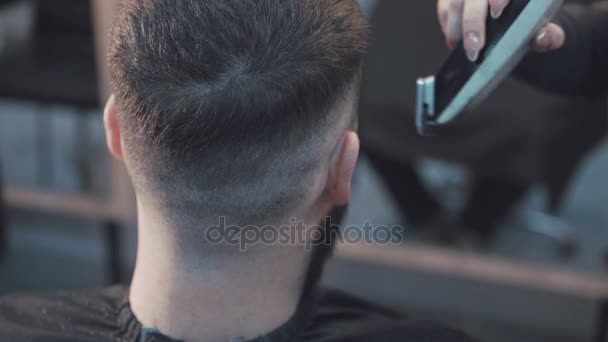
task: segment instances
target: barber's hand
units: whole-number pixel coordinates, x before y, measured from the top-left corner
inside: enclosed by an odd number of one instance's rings
[[[505,8],[509,5],[509,0],[438,0],[438,17],[449,48],[454,48],[463,38],[465,47],[468,56],[471,61],[477,61],[480,52],[486,44],[486,21],[488,14],[496,19],[500,17]],[[552,23],[548,23],[538,32],[532,43],[532,48],[539,52],[549,51],[557,49],[563,45],[565,38],[565,34],[562,28],[557,25]]]

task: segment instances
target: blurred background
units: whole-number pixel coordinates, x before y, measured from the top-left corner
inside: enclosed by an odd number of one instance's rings
[[[604,137],[606,130],[606,101],[571,98],[545,93],[511,78],[483,106],[461,118],[441,137],[421,138],[414,131],[415,78],[435,73],[448,53],[436,20],[435,0],[360,0],[370,18],[373,32],[366,66],[360,112],[363,156],[356,174],[354,195],[346,224],[362,226],[369,221],[375,225],[406,226],[401,246],[340,246],[323,282],[404,311],[410,316],[442,320],[485,341],[604,341],[608,320],[608,179],[608,149]],[[134,261],[137,235],[131,194],[122,167],[108,158],[102,128],[102,100],[108,95],[104,64],[105,31],[111,17],[111,0],[0,0],[0,245],[0,295],[21,292],[89,289],[129,281]]]

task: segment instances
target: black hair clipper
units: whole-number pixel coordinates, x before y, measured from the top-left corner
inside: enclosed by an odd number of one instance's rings
[[[484,100],[511,72],[523,58],[529,50],[529,43],[533,38],[535,34],[549,18],[553,16],[562,4],[564,0],[512,0],[499,19],[493,19],[488,14],[486,46],[476,62],[469,62],[463,44],[453,51],[437,74],[437,75],[417,80],[416,123],[417,129],[421,135],[432,135],[435,127],[448,123],[465,111],[473,108]]]

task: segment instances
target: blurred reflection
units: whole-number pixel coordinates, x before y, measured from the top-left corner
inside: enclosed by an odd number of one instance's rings
[[[2,0],[0,6],[0,96],[3,100],[2,109],[2,153],[0,160],[10,181],[11,204],[19,208],[26,208],[37,212],[58,211],[63,214],[87,217],[89,213],[83,211],[83,197],[68,198],[59,194],[70,192],[83,194],[101,190],[104,182],[100,162],[104,156],[92,153],[99,150],[95,145],[91,129],[93,113],[97,114],[99,105],[97,72],[91,15],[91,5],[88,1],[74,0],[35,1],[31,0]],[[0,243],[6,240],[5,227],[0,224]]]

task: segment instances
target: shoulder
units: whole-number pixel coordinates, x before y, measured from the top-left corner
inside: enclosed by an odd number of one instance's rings
[[[75,293],[61,293],[34,295],[16,295],[0,297],[0,340],[49,341],[103,340],[103,335],[118,328],[118,318],[124,305],[128,306],[128,289],[123,287],[114,287],[101,290]]]

